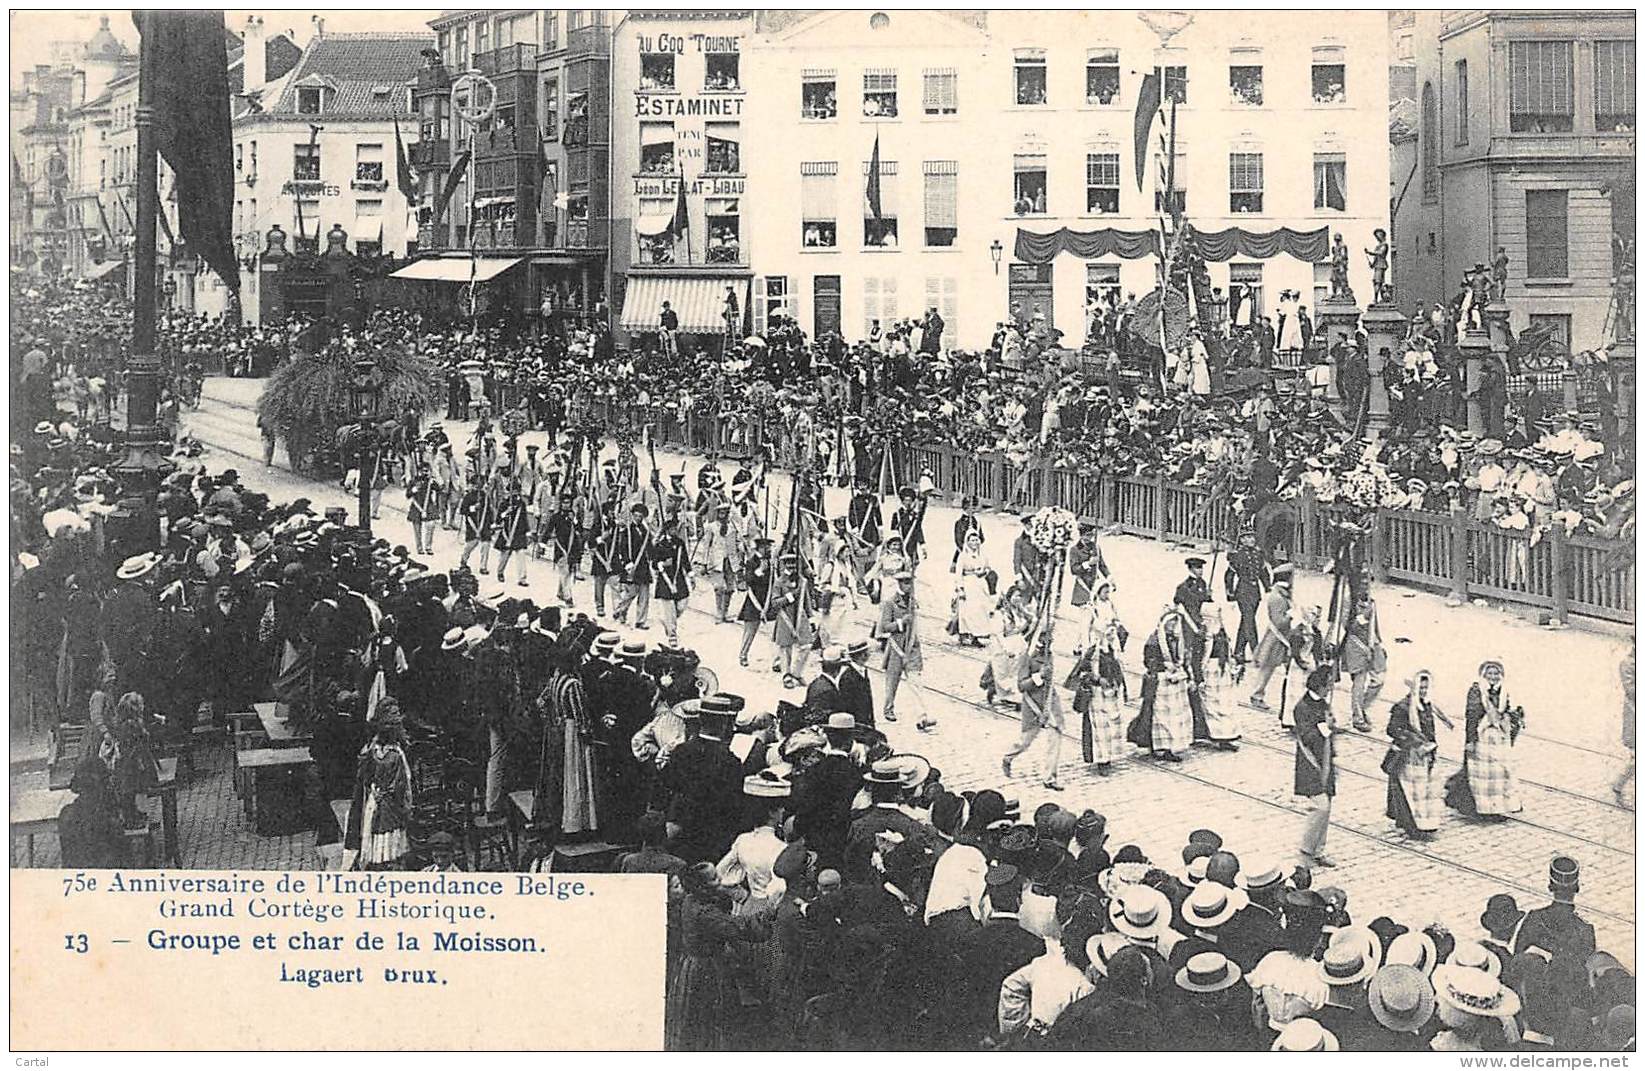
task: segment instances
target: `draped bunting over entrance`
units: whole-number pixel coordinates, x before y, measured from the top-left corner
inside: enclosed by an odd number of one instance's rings
[[[1125,259],[1160,256],[1160,237],[1157,231],[1126,231],[1110,228],[1088,231],[1061,228],[1045,235],[1018,229],[1014,250],[1015,259],[1021,263],[1047,264],[1063,251],[1083,259],[1095,259],[1115,255]],[[1286,228],[1265,232],[1255,232],[1236,227],[1214,232],[1191,230],[1201,256],[1208,262],[1223,262],[1236,256],[1265,259],[1283,252],[1306,263],[1322,263],[1329,260],[1329,227],[1322,227],[1312,231],[1302,231]]]

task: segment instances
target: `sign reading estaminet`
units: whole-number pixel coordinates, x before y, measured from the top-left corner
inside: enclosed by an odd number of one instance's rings
[[[660,1049],[663,1041],[665,894],[662,876],[382,872],[12,871],[12,1046],[22,1049],[350,1048]]]

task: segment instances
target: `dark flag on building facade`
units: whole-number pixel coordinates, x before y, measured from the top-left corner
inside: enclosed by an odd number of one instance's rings
[[[689,210],[685,190],[685,183],[682,170],[678,175],[677,192],[673,214],[666,231],[675,241],[685,235],[689,243]]]
[[[1136,181],[1139,192],[1143,190],[1145,167],[1149,146],[1149,134],[1161,101],[1160,70],[1156,68],[1145,76],[1139,91],[1134,123],[1134,156]]]
[[[416,176],[411,166],[396,117],[394,124],[396,156],[396,181],[398,190],[406,200],[408,205],[414,205],[417,199]]]
[[[451,201],[469,165],[472,153],[464,151],[454,163],[450,174],[444,187],[441,191],[435,209],[434,222],[436,226],[442,221]]]
[[[153,129],[158,152],[174,172],[181,236],[191,250],[205,260],[233,292],[239,290],[239,268],[233,244],[232,217],[234,175],[224,19],[221,10],[147,10],[133,13],[145,50],[152,50],[146,68],[155,78],[150,94],[154,117]]]
[[[879,137],[876,133],[865,191],[866,202],[874,220],[878,222],[882,219],[881,170]]]

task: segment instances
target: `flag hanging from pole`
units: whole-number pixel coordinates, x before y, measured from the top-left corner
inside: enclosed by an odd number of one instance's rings
[[[396,174],[397,188],[410,206],[417,199],[416,176],[411,166],[396,117],[394,121],[396,156]]]
[[[1139,90],[1137,106],[1134,123],[1134,155],[1136,180],[1139,193],[1143,190],[1146,157],[1149,144],[1149,134],[1161,99],[1160,70],[1156,68],[1146,75]]]
[[[230,290],[239,290],[239,265],[234,249],[232,222],[234,173],[226,48],[227,35],[221,10],[146,10],[132,13],[141,35],[141,47],[152,61],[143,65],[156,76],[150,95],[154,112],[153,128],[158,151],[173,171],[179,211],[179,232],[189,248],[213,268]]]
[[[689,211],[682,170],[678,175],[677,195],[675,202],[674,211],[666,232],[675,240],[689,233]]]
[[[882,220],[882,203],[880,146],[878,133],[876,133],[867,179],[865,192],[866,202],[874,220],[878,222]]]
[[[472,153],[464,151],[457,159],[439,196],[436,204],[434,221],[436,226],[442,221],[453,197],[469,165]]]

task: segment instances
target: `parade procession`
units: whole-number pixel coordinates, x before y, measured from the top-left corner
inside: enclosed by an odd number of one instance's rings
[[[11,861],[13,868],[665,876],[664,1046],[668,1050],[1631,1053],[1636,1039],[1634,13],[1625,11],[468,11],[14,13],[10,305]]]

